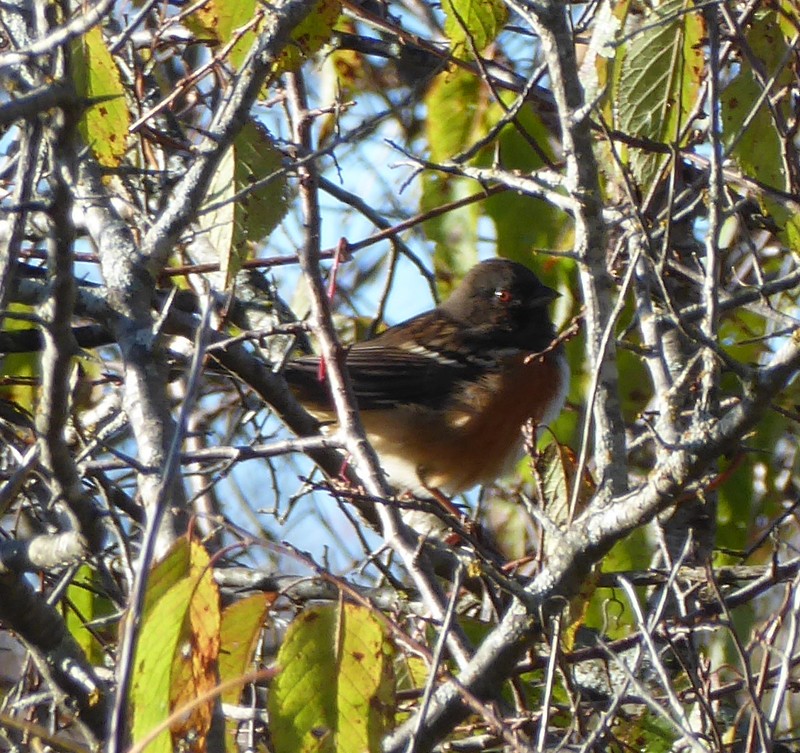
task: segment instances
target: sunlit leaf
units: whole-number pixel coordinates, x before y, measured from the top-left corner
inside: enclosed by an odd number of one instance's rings
[[[185,19],[186,25],[199,36],[211,39],[219,46],[223,46],[236,39],[235,43],[228,55],[227,59],[234,68],[239,68],[256,38],[258,32],[263,24],[263,13],[256,14],[258,6],[255,0],[208,0]]]
[[[0,354],[0,400],[7,404],[7,409],[17,419],[10,422],[20,429],[32,423],[37,398],[41,372],[40,355],[34,352]],[[32,307],[17,303],[10,303],[8,310],[8,314],[19,314],[20,318],[6,314],[2,321],[3,330],[9,332],[32,329],[30,319],[36,310]]]
[[[444,30],[451,44],[451,49],[455,57],[466,59],[474,57],[475,53],[480,53],[493,41],[507,21],[508,13],[505,3],[500,0],[445,0],[441,4],[446,16]]]
[[[220,615],[219,592],[213,576],[208,555],[200,544],[194,541],[190,543],[191,565],[188,578],[194,585],[186,614],[183,633],[176,653],[172,658],[172,676],[170,686],[170,707],[174,710],[191,704],[191,708],[172,728],[173,735],[191,751],[202,753],[206,748],[206,741],[211,725],[214,700],[210,700],[200,703],[193,703],[195,699],[211,690],[218,684],[217,661],[220,645]]]
[[[683,144],[686,140],[687,117],[694,107],[700,90],[705,69],[703,55],[704,27],[701,15],[689,0],[671,0],[652,9],[641,18],[641,28],[625,48],[619,48],[622,59],[617,86],[617,127],[629,134],[667,144]],[[650,189],[652,181],[668,156],[631,148],[628,153],[629,164],[645,195]]]
[[[749,60],[743,60],[738,74],[725,89],[722,96],[722,112],[723,140],[744,174],[766,185],[783,191],[791,189],[784,162],[782,139],[769,104],[762,96],[763,87],[751,68]],[[775,77],[774,91],[793,84],[794,74],[787,65],[787,49],[785,39],[776,22],[776,13],[771,12],[758,14],[747,32],[747,44],[761,67],[761,73],[768,81]],[[769,214],[783,231],[784,240],[796,249],[800,249],[800,224],[797,218],[798,206],[771,198],[768,194],[759,193],[759,200],[764,211]],[[791,106],[788,99],[771,98],[773,104],[785,122],[790,113]],[[760,101],[758,108],[753,112],[754,105]]]
[[[91,655],[94,642],[92,635],[85,627],[85,622],[94,619],[93,606],[93,596],[91,590],[87,587],[91,582],[91,568],[84,563],[79,569],[67,590],[67,598],[71,606],[66,607],[65,621],[69,630],[87,656]]]
[[[597,588],[593,594],[584,619],[586,625],[597,630],[612,640],[629,635],[635,623],[635,619],[627,600],[621,599],[618,590],[610,588]],[[651,564],[654,546],[646,529],[637,529],[614,545],[611,550],[603,559],[601,565],[602,572],[623,572],[641,570],[646,570]]]
[[[394,685],[391,650],[382,625],[367,608],[345,603],[341,608],[330,606],[307,609],[290,626],[278,655],[279,673],[273,683],[268,701],[272,738],[276,753],[302,753],[313,751],[379,751],[382,738],[393,720],[394,706]]]
[[[283,50],[275,64],[275,73],[279,74],[283,72],[296,69],[304,60],[318,51],[330,40],[334,26],[341,12],[341,0],[319,0],[314,11],[299,24],[292,34],[290,44]]]
[[[478,225],[480,210],[476,203],[471,203],[464,206],[447,212],[425,222],[424,229],[429,238],[435,242],[434,264],[437,275],[437,286],[441,296],[446,297],[477,261]],[[421,205],[423,211],[437,208],[452,201],[472,195],[475,189],[474,181],[461,178],[454,178],[433,174],[426,174],[423,179],[423,191]]]
[[[77,93],[92,103],[83,114],[78,124],[79,130],[100,164],[110,167],[117,166],[125,154],[130,117],[118,68],[105,42],[100,27],[94,27],[73,42],[71,59],[73,79]]]
[[[226,289],[231,278],[231,268],[239,266],[232,259],[234,253],[233,244],[235,205],[233,198],[235,191],[234,177],[235,147],[230,147],[223,156],[209,184],[204,203],[198,215],[198,225],[201,230],[207,233],[209,244],[218,257]]]
[[[220,635],[219,673],[221,684],[239,677],[247,672],[260,636],[269,607],[277,597],[276,593],[266,594],[258,593],[229,605],[222,613]],[[221,700],[225,703],[238,704],[242,694],[242,686],[230,688],[221,694]],[[227,720],[228,736],[226,743],[231,753],[238,752],[234,737],[238,726],[235,720]]]
[[[479,99],[480,83],[472,74],[458,70],[438,76],[429,89],[426,99],[428,114],[426,125],[432,160],[436,162],[446,162],[467,149],[479,137],[486,132],[486,103]],[[424,225],[425,233],[437,243],[433,261],[439,273],[440,292],[445,296],[477,260],[479,206],[469,204],[426,221]],[[476,193],[475,181],[439,174],[426,174],[423,179],[422,211],[429,210]]]
[[[131,702],[133,709],[131,725],[131,733],[134,742],[142,739],[165,720],[171,713],[170,704],[173,660],[183,637],[186,612],[195,583],[185,576],[172,586],[153,606],[143,619],[132,679]],[[165,729],[147,748],[152,753],[169,753],[173,750],[172,737],[169,729]]]
[[[579,485],[575,501],[575,508],[571,509],[573,492],[577,470],[577,455],[567,446],[552,441],[535,457],[534,470],[542,496],[541,504],[544,512],[551,521],[559,526],[568,526],[583,510],[596,490],[596,486],[588,470],[584,469]]]
[[[132,678],[131,703],[133,709],[131,727],[134,742],[142,739],[164,721],[176,707],[180,707],[217,684],[216,663],[219,646],[219,596],[210,571],[208,556],[200,545],[184,537],[178,540],[172,549],[154,569],[149,580]],[[210,727],[212,700],[195,706],[170,729],[166,729],[148,746],[147,751],[173,751],[173,732],[180,740],[189,741],[191,750],[202,750]]]
[[[787,41],[793,40],[797,34],[800,23],[800,9],[794,0],[781,0],[778,4],[780,11],[778,14],[778,23]]]
[[[242,261],[252,256],[254,247],[276,227],[288,211],[290,195],[285,174],[281,173],[282,159],[269,134],[263,127],[252,121],[243,127],[224,156],[210,184],[203,206],[198,214],[198,224],[208,235],[208,241],[218,256],[226,290],[240,268]],[[258,188],[252,188],[257,181],[264,181]]]
[[[239,133],[234,144],[236,155],[234,175],[236,193],[252,187],[256,181],[265,181],[258,188],[237,199],[235,220],[236,230],[234,245],[240,256],[244,255],[242,246],[247,242],[256,243],[264,239],[282,220],[289,208],[291,196],[285,173],[277,174],[283,170],[283,157],[277,149],[269,132],[255,121],[250,121]]]
[[[225,59],[235,69],[239,68],[268,20],[269,6],[264,6],[252,0],[207,0],[185,19],[185,23],[199,38],[209,40],[216,48],[225,47],[229,50]],[[293,32],[289,45],[281,52],[275,65],[275,74],[295,69],[306,59],[321,49],[330,39],[334,25],[341,12],[341,0],[319,0],[316,8]],[[227,48],[231,42],[233,47]]]
[[[86,624],[114,613],[114,607],[110,599],[102,595],[99,590],[95,573],[89,565],[82,564],[67,589],[65,602],[63,608],[68,629],[93,664],[101,664],[105,659],[102,646],[93,632]],[[100,627],[95,627],[94,631],[99,631]]]
[[[509,191],[488,197],[481,205],[482,211],[495,222],[498,255],[530,266],[535,253],[541,249],[557,250],[571,238],[571,219],[549,202]],[[533,108],[526,106],[519,110],[515,119],[501,130],[497,140],[497,154],[486,152],[481,161],[488,167],[495,158],[504,169],[529,173],[543,166],[545,158],[553,158],[551,143],[552,135]],[[488,126],[493,127],[505,114],[505,110],[494,102],[487,115]],[[502,97],[508,106],[513,105],[513,98],[507,94]],[[522,217],[530,219],[521,223]]]
[[[425,100],[428,111],[426,122],[426,134],[428,138],[431,159],[436,162],[442,162],[451,159],[471,146],[474,139],[485,133],[485,115],[487,104],[478,98],[481,83],[473,74],[459,69],[438,76],[429,89]]]

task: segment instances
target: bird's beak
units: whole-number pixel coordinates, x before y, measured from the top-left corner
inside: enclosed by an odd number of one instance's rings
[[[547,304],[562,296],[558,291],[547,286],[543,285],[540,294],[536,298],[536,304]]]

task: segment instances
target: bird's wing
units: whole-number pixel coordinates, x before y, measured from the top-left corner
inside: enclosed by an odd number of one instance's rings
[[[486,368],[467,361],[461,361],[435,351],[417,350],[381,345],[372,346],[367,342],[351,348],[346,357],[346,366],[361,410],[387,408],[397,404],[415,404],[443,409],[460,382],[473,379]],[[318,408],[329,407],[330,399],[326,379],[320,379],[319,357],[305,357],[288,362],[284,374],[300,399]]]
[[[346,364],[359,406],[362,410],[388,408],[399,403],[444,408],[463,381],[471,381],[497,366],[491,358],[483,357],[472,348],[464,348],[458,335],[453,333],[451,321],[434,310],[387,330],[374,339],[356,343],[346,353]],[[320,378],[319,357],[304,357],[288,362],[284,374],[301,400],[318,409],[330,408],[330,398],[326,380]]]

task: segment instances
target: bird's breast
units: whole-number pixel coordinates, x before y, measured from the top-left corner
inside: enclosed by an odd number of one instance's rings
[[[478,484],[494,481],[519,457],[522,447],[522,426],[530,419],[540,427],[553,420],[562,409],[568,386],[569,370],[561,349],[545,355],[507,359],[502,368],[485,374],[478,382],[466,385],[446,404],[433,410],[411,405],[389,411],[363,411],[361,417],[392,484],[404,490],[420,491],[426,487],[440,489],[449,493],[458,493]]]

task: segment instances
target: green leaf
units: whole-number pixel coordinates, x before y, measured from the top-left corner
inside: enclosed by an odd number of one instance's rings
[[[427,112],[426,127],[432,161],[445,163],[469,147],[475,139],[486,133],[486,105],[479,100],[480,82],[475,76],[465,71],[457,71],[440,75],[431,86],[426,97]],[[476,202],[424,222],[423,227],[429,238],[435,242],[434,263],[440,283],[440,293],[447,295],[466,272],[477,262],[478,224],[480,209]],[[423,212],[474,194],[477,188],[474,181],[447,175],[426,173],[423,179],[421,206]]]
[[[626,598],[620,598],[618,590],[613,588],[597,588],[592,597],[585,619],[585,624],[589,627],[596,629],[613,640],[629,635],[637,622]],[[601,565],[602,572],[621,572],[633,570],[645,570],[650,567],[653,550],[653,545],[645,528],[639,528],[614,545],[611,550],[603,559]]]
[[[419,689],[424,687],[428,679],[430,671],[430,664],[419,656],[404,652],[398,653],[395,664],[396,684],[398,689],[405,691]]]
[[[65,619],[68,629],[88,658],[91,656],[95,642],[93,637],[84,624],[94,619],[94,596],[90,588],[92,580],[92,569],[86,564],[82,564],[67,589],[66,596],[70,606],[66,606]]]
[[[494,40],[508,19],[508,12],[503,0],[443,0],[442,7],[446,15],[444,27],[446,36],[450,39],[452,52],[455,57],[463,59],[472,59],[475,52],[480,53]]]
[[[205,751],[205,742],[211,727],[214,701],[208,700],[197,704],[196,699],[212,690],[218,685],[217,662],[220,645],[220,624],[221,620],[219,592],[211,570],[209,555],[197,541],[190,541],[190,571],[187,578],[194,586],[189,600],[181,643],[172,659],[172,673],[170,685],[170,710],[189,708],[172,727],[174,740],[192,740],[192,749]]]
[[[745,120],[751,117],[751,109],[762,94],[762,88],[755,78],[748,62],[743,60],[740,64],[740,72],[726,88],[722,97],[723,138],[727,146],[733,144],[733,154],[740,166],[749,175],[775,188],[786,189],[784,168],[781,158],[779,137],[768,105],[763,101],[746,129],[742,132]],[[786,47],[783,38],[775,24],[775,13],[757,15],[747,35],[747,42],[752,52],[763,65],[765,78],[770,78],[785,55]],[[777,79],[776,88],[791,81],[791,73],[787,68]]]
[[[394,706],[394,683],[391,648],[382,625],[369,609],[351,604],[317,607],[306,610],[290,626],[277,658],[279,672],[269,694],[268,705],[273,743],[276,753],[304,753],[308,751],[379,751],[382,738],[393,722]]]
[[[267,20],[266,14],[268,6],[264,6],[254,0],[207,0],[185,19],[186,24],[197,36],[209,38],[217,48],[235,41],[227,56],[228,62],[236,69],[240,68],[258,35],[263,29]],[[275,64],[275,75],[297,68],[306,59],[318,51],[330,40],[333,28],[341,12],[341,0],[319,0],[316,8],[293,32],[291,41],[279,56]]]
[[[474,138],[485,133],[485,104],[479,101],[480,80],[471,73],[459,69],[453,72],[439,75],[429,89],[425,99],[428,112],[426,120],[426,133],[430,147],[430,158],[436,162],[443,162],[466,150]]]
[[[652,391],[648,372],[641,357],[636,353],[620,348],[618,354],[618,368],[620,376],[620,399],[624,417],[626,421],[634,422],[646,409],[652,398]],[[625,308],[621,317],[621,321],[626,321],[629,316],[633,319],[636,315],[635,307],[629,304]]]
[[[548,202],[508,191],[487,198],[481,205],[483,211],[495,223],[498,255],[529,266],[533,255],[538,249],[560,250],[564,243],[570,240],[572,223],[565,213]],[[533,145],[538,146],[542,153],[552,159],[552,151],[550,147],[551,134],[532,107],[526,105],[519,110],[514,123],[506,125],[501,131],[497,140],[499,161],[504,169],[529,173],[541,167],[544,161]],[[493,127],[506,113],[496,102],[489,109],[487,118],[489,127]],[[483,160],[488,166],[495,155],[487,150]],[[507,92],[502,97],[509,106],[513,103],[514,97]],[[535,218],[528,222],[520,222],[520,217]]]
[[[335,24],[341,12],[341,0],[319,0],[315,10],[301,22],[293,32],[290,44],[283,50],[274,66],[275,75],[298,68],[303,61],[321,49],[331,38]]]
[[[219,644],[219,605],[218,592],[211,575],[208,556],[200,545],[183,537],[154,569],[148,582],[139,641],[134,662],[131,695],[132,714],[131,731],[134,742],[140,741],[165,720],[172,711],[216,684],[216,663]],[[178,736],[204,740],[210,726],[211,701],[196,706],[178,721],[172,731]],[[173,746],[172,732],[167,728],[147,746],[148,753],[171,753]]]
[[[35,353],[11,353],[3,355],[0,361],[0,400],[9,403],[10,410],[18,414],[19,420],[16,425],[21,427],[30,420],[32,425],[32,417],[34,413],[37,396],[37,386],[40,375],[40,356]]]
[[[578,490],[575,510],[570,511],[569,507],[572,497],[577,467],[577,456],[569,447],[553,441],[541,450],[535,458],[534,469],[543,497],[541,503],[544,511],[551,521],[562,527],[569,525],[574,518],[581,513],[592,497],[596,489],[595,483],[588,471],[584,469]]]
[[[72,46],[71,67],[77,93],[90,101],[99,100],[85,111],[78,124],[79,131],[101,165],[109,167],[117,166],[125,152],[130,118],[118,69],[106,45],[100,27],[94,27],[75,40]]]
[[[771,187],[781,190],[791,190],[785,169],[782,143],[773,115],[766,102],[762,101],[754,115],[751,110],[762,94],[762,88],[753,73],[749,60],[743,59],[740,63],[740,71],[724,91],[722,97],[722,116],[723,140],[743,173]],[[769,79],[777,73],[773,90],[778,91],[785,85],[791,86],[795,76],[788,67],[778,72],[778,66],[785,61],[787,48],[785,40],[777,23],[777,13],[771,12],[757,14],[747,33],[747,43],[760,65],[765,78]],[[784,230],[783,239],[796,250],[800,250],[800,225],[798,225],[796,208],[770,198],[763,192],[758,192],[761,208]],[[783,110],[784,121],[790,114],[788,101],[775,99],[774,106]]]
[[[641,20],[641,29],[626,48],[620,48],[621,63],[616,93],[618,128],[628,134],[670,144],[684,144],[687,138],[679,136],[685,128],[688,114],[694,107],[702,82],[704,71],[703,47],[704,27],[700,13],[689,0],[670,0],[647,13]],[[632,148],[624,151],[634,175],[645,194],[650,190],[650,185],[668,156]]]
[[[625,745],[625,749],[649,751],[647,753],[667,753],[672,750],[678,736],[673,726],[664,718],[646,710],[637,715],[618,716],[615,726],[615,737]]]
[[[223,612],[221,617],[220,638],[219,673],[221,684],[239,677],[245,674],[251,662],[269,608],[278,594],[268,594],[258,593],[229,605]],[[236,753],[239,749],[235,742],[235,736],[238,726],[237,720],[227,720],[228,734],[226,744],[231,753]],[[229,688],[220,695],[223,703],[238,704],[241,698],[242,686]]]
[[[105,658],[102,646],[95,634],[86,627],[86,623],[111,615],[116,611],[110,599],[99,592],[95,571],[87,564],[82,564],[67,589],[65,602],[63,608],[68,629],[93,664],[102,664]],[[109,637],[109,643],[114,640]]]
[[[32,420],[38,395],[38,387],[41,377],[41,356],[34,352],[0,354],[0,400],[8,404],[7,409],[12,415],[16,414],[17,418],[13,423],[21,429],[33,424]],[[2,331],[34,330],[29,323],[36,313],[33,307],[11,301],[6,314],[2,320]]]
[[[264,23],[263,18],[256,16],[257,5],[255,0],[208,0],[185,19],[186,26],[196,34],[209,37],[218,45],[226,45],[236,37],[236,42],[226,58],[235,69],[240,67]],[[249,24],[250,28],[245,29]]]
[[[234,253],[233,244],[235,207],[233,199],[235,191],[234,178],[235,146],[231,146],[222,157],[209,184],[204,203],[198,215],[198,224],[200,231],[208,234],[208,243],[218,255],[221,273],[224,280],[223,288],[227,289],[232,277],[231,272],[232,267],[238,268],[238,264],[232,259]]]
[[[791,420],[776,409],[766,413],[754,431],[744,440],[742,448],[736,448],[736,452],[721,465],[717,482],[719,488],[717,516],[716,545],[729,550],[740,551],[749,548],[763,531],[764,525],[785,513],[783,482],[778,480],[785,472],[782,464],[766,461],[786,437],[792,435]],[[752,552],[751,562],[768,561],[772,556],[772,542],[764,541],[760,551]],[[715,556],[715,564],[739,564],[739,558],[718,551]],[[789,404],[794,402],[789,394],[785,397]],[[759,465],[762,471],[757,475],[756,469]]]
[[[143,621],[134,666],[131,702],[133,709],[131,731],[134,742],[140,741],[171,714],[170,699],[173,660],[184,635],[184,623],[187,607],[194,585],[189,578],[184,578],[169,590],[153,607],[147,619]],[[173,749],[171,732],[166,728],[148,747],[148,753],[171,753]]]
[[[219,663],[220,680],[224,682],[242,676],[248,669],[269,608],[276,598],[276,594],[258,593],[229,605],[223,612],[221,620],[221,646],[222,650]],[[237,703],[241,695],[241,688],[230,688],[221,695],[224,702]]]
[[[439,295],[446,298],[466,273],[478,260],[477,248],[478,240],[478,223],[481,208],[475,202],[430,219],[423,224],[426,235],[436,243],[433,257]],[[475,193],[475,182],[467,179],[428,173],[423,176],[423,189],[420,208],[424,212]]]
[[[236,200],[234,249],[243,257],[243,247],[246,242],[257,243],[269,235],[285,216],[290,205],[291,195],[285,172],[272,178],[255,190]],[[276,149],[272,137],[267,130],[255,121],[250,121],[240,132],[234,142],[236,157],[234,171],[235,189],[237,193],[251,186],[257,181],[267,179],[283,169],[283,155]]]
[[[569,240],[571,223],[566,215],[546,202],[507,191],[426,221],[423,227],[428,236],[436,242],[434,260],[442,295],[448,295],[453,286],[478,259],[479,223],[481,216],[488,216],[495,223],[498,255],[530,265],[533,254],[540,249],[559,249]],[[469,72],[458,70],[438,76],[426,96],[428,112],[426,127],[432,162],[447,162],[471,148],[475,142],[487,136],[507,112],[499,103],[489,103],[481,82]],[[494,140],[485,146],[470,160],[470,164],[489,165],[496,160],[507,170],[533,171],[543,164],[542,155],[552,156],[550,146],[551,134],[532,108],[525,106],[518,112],[514,122],[504,126]],[[427,174],[423,177],[422,212],[427,211],[474,194],[480,189],[475,181],[442,174]],[[503,97],[509,107],[514,102],[514,95],[508,94]],[[535,219],[528,222],[520,222],[521,217]]]
[[[263,127],[252,121],[244,126],[223,158],[211,182],[202,208],[198,215],[198,224],[208,235],[209,244],[218,253],[224,288],[228,288],[244,260],[250,257],[253,245],[268,235],[284,217],[288,209],[290,194],[285,174],[281,173],[282,159],[269,134]],[[255,189],[239,195],[258,181],[272,175],[277,176]]]
[[[529,265],[537,249],[558,249],[568,240],[571,223],[566,215],[546,202],[507,191],[427,220],[423,226],[429,238],[435,241],[434,263],[441,295],[447,295],[466,272],[478,261],[479,223],[481,216],[487,216],[495,222],[498,255]],[[470,149],[476,142],[486,137],[507,112],[499,103],[489,103],[481,81],[470,73],[459,69],[439,76],[428,91],[426,127],[432,162],[447,162]],[[542,155],[552,156],[550,146],[551,134],[534,111],[526,106],[518,112],[514,122],[504,126],[494,140],[480,149],[469,164],[488,165],[496,160],[507,170],[533,171],[543,164]],[[448,175],[425,173],[420,211],[428,211],[474,194],[481,189],[475,181]],[[507,105],[513,104],[514,95],[508,94],[503,96]],[[520,222],[521,217],[531,218],[535,221]]]
[[[156,563],[149,575],[145,595],[143,611],[143,618],[146,618],[155,606],[171,588],[180,582],[187,575],[190,565],[190,551],[186,539],[180,539],[165,557]]]
[[[739,464],[731,470],[721,469],[720,473],[726,474],[726,481],[719,490],[717,509],[716,545],[729,550],[743,551],[747,546],[754,512],[753,508],[754,494],[753,483],[754,459],[750,457],[745,459],[735,458],[733,462]],[[717,559],[718,564],[734,564],[738,559],[731,560],[728,555],[724,561]]]

